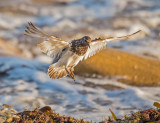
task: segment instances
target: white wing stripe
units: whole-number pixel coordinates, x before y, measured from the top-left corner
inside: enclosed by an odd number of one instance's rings
[[[140,32],[141,30],[138,31],[129,35],[124,36],[120,37],[110,38],[102,40],[104,39],[97,39],[92,41],[90,45],[90,47],[86,53],[84,57],[84,59],[86,59],[91,56],[92,56],[98,52],[99,51],[103,49],[107,44],[107,42],[109,42],[119,40],[125,40],[129,39],[134,35]]]
[[[97,42],[91,43],[90,47],[86,53],[84,57],[84,59],[86,59],[91,56],[92,56],[98,52],[106,46],[106,42],[102,41],[104,42]]]

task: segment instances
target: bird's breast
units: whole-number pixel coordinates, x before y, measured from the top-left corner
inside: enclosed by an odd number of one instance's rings
[[[75,53],[80,56],[82,56],[87,52],[88,48],[88,46],[74,46],[76,47],[71,47],[71,51]]]
[[[84,41],[82,40],[73,40],[70,44],[71,49],[70,50],[76,54],[80,56],[82,56],[86,53],[88,49],[88,45],[84,44]]]

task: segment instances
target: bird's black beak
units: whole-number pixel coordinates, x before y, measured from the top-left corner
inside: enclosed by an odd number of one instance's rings
[[[88,42],[88,46],[90,49],[90,44]]]

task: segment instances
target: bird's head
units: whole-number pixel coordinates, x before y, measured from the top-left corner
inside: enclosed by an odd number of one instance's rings
[[[82,39],[84,40],[86,45],[88,45],[89,49],[90,48],[91,38],[88,36],[84,36]]]

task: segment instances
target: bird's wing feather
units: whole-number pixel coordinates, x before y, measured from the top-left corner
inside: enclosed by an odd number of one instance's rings
[[[63,49],[67,47],[68,45],[69,47],[69,42],[63,40],[53,36],[51,36],[47,34],[46,34],[40,30],[33,24],[31,22],[27,23],[30,25],[25,28],[28,28],[24,31],[27,32],[24,34],[29,36],[36,37],[41,37],[45,38],[45,41],[44,41],[39,44],[38,45],[42,51],[43,52],[47,54],[49,56],[53,58],[58,58],[61,54]]]
[[[141,30],[138,31],[129,35],[124,36],[120,37],[114,37],[103,39],[100,38],[92,40],[90,44],[90,47],[86,53],[84,57],[84,59],[86,59],[91,56],[92,56],[101,50],[106,47],[106,43],[109,42],[119,40],[128,40],[129,39],[134,35],[140,32]]]

